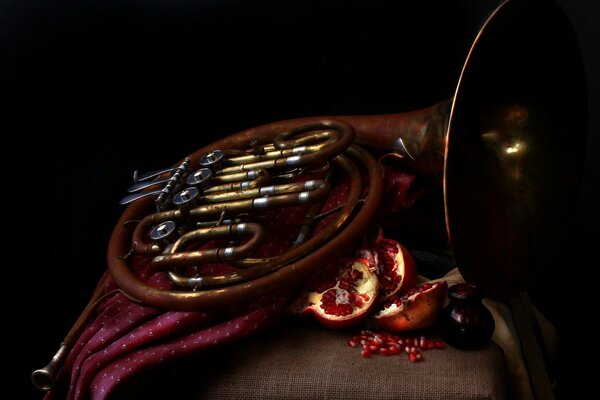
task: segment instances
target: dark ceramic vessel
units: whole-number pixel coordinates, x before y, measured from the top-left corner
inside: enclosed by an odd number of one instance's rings
[[[438,322],[442,333],[446,341],[452,346],[463,349],[475,349],[480,348],[488,344],[495,327],[494,319],[490,311],[483,305],[482,301],[484,296],[482,291],[474,285],[466,284],[458,284],[449,288],[448,295],[450,302],[448,306],[441,310]]]

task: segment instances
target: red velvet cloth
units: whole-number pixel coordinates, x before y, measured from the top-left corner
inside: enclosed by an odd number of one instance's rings
[[[274,323],[282,314],[296,293],[282,293],[262,297],[248,304],[217,310],[186,312],[164,311],[135,304],[117,292],[108,298],[99,306],[94,320],[90,322],[74,346],[64,367],[61,384],[46,395],[47,400],[65,397],[70,400],[90,399],[99,400],[105,399],[116,387],[133,375],[154,366],[196,353],[207,348],[242,339]],[[265,219],[268,238],[262,250],[265,257],[279,254],[291,246],[297,228],[305,216],[304,207],[290,207],[268,212],[272,215]],[[384,215],[409,209],[422,193],[422,189],[414,190],[415,176],[389,169],[386,172],[386,192],[382,211]],[[172,285],[164,272],[150,273],[149,258],[134,257],[130,264],[138,276],[153,286],[165,289]],[[348,184],[341,183],[332,190],[323,209],[329,210],[343,203],[348,194]],[[107,292],[115,288],[110,279],[106,285]],[[214,265],[208,268],[222,269],[228,266]],[[325,219],[319,224],[318,229],[327,223]]]

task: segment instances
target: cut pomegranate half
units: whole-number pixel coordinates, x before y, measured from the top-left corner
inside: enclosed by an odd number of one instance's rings
[[[400,295],[406,293],[416,285],[417,277],[417,272],[415,263],[410,253],[406,248],[396,241],[391,239],[378,238],[376,241],[371,243],[368,247],[364,247],[358,251],[358,256],[368,260],[372,268],[376,273],[380,284],[379,297],[379,302],[383,303],[396,294]]]
[[[342,260],[338,263],[332,264],[313,278],[302,298],[304,303],[302,314],[312,314],[324,325],[331,328],[346,328],[355,325],[364,320],[375,304],[379,288],[377,276],[369,267],[369,262],[362,258],[347,260]]]
[[[379,265],[378,270],[378,277],[380,284],[380,301],[384,302],[396,294],[400,295],[406,293],[416,285],[417,277],[417,273],[415,263],[409,251],[403,246],[394,240],[388,239],[383,239],[377,249]]]

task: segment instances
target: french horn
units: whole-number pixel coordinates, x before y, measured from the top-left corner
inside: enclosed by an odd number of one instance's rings
[[[483,287],[490,297],[507,301],[521,293],[551,256],[546,244],[556,227],[556,217],[569,203],[583,157],[586,110],[583,72],[576,40],[565,14],[551,2],[506,0],[491,14],[474,40],[452,98],[422,110],[397,114],[362,116],[329,116],[292,119],[248,129],[203,147],[168,169],[135,176],[133,186],[121,202],[128,205],[115,227],[107,249],[108,273],[48,366],[32,373],[33,384],[44,391],[50,389],[75,340],[105,295],[104,284],[110,278],[129,299],[158,309],[191,310],[223,307],[297,285],[347,249],[354,246],[376,216],[384,188],[380,159],[390,157],[414,171],[439,177],[443,182],[446,224],[453,254],[465,279]],[[300,204],[308,214],[286,252],[272,257],[256,256],[265,236],[260,216],[264,210]],[[168,271],[174,290],[160,290],[141,281],[127,263],[134,256],[150,257],[154,269]],[[321,205],[331,189],[331,179],[349,181],[349,193],[345,203],[325,214]],[[209,262],[229,262],[235,268],[228,274],[205,276],[198,272],[197,266]],[[224,245],[197,249],[192,244],[212,239]],[[314,224],[329,216],[329,225],[315,233]]]

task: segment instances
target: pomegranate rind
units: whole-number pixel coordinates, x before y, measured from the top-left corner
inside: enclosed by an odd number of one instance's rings
[[[377,274],[380,284],[379,297],[379,303],[383,303],[395,295],[401,295],[414,288],[417,282],[417,272],[416,265],[412,256],[406,248],[394,240],[388,239],[383,239],[378,241],[376,247],[367,248],[363,248],[358,251],[358,256],[368,260],[372,270]],[[386,268],[386,259],[392,259],[394,263],[394,267],[392,271]]]
[[[396,295],[401,295],[407,292],[415,286],[417,282],[417,272],[415,263],[413,257],[407,249],[399,243],[393,240],[387,239],[383,242],[387,245],[395,246],[397,250],[396,254],[394,255],[395,261],[395,268],[398,270],[396,274],[400,275],[400,280],[392,290],[386,290],[380,287],[380,302],[385,302],[393,296]],[[384,269],[383,266],[379,268],[380,274],[378,277],[381,284],[391,279],[392,278],[383,274]],[[385,250],[382,244],[379,251],[384,252]],[[383,257],[379,257],[379,262],[384,263]]]
[[[381,328],[390,331],[397,332],[429,328],[435,324],[438,313],[442,306],[447,290],[447,284],[444,280],[431,284],[429,288],[405,296],[399,305],[392,301],[388,302],[381,311],[375,315],[374,319]]]
[[[321,292],[311,291],[304,294],[303,300],[307,303],[301,314],[305,315],[309,314],[314,316],[321,324],[329,328],[336,329],[342,329],[351,327],[356,325],[363,321],[371,312],[375,306],[379,291],[379,283],[376,275],[370,268],[369,261],[363,258],[343,261],[340,267],[340,272],[349,267],[362,273],[362,277],[357,280],[355,286],[356,292],[361,298],[360,304],[348,315],[336,315],[326,313],[321,306],[323,295],[333,288],[340,291],[342,295],[345,289],[341,289],[339,281],[332,287]],[[336,303],[340,298],[340,304],[347,304],[342,302],[347,300],[345,295],[336,296]]]

